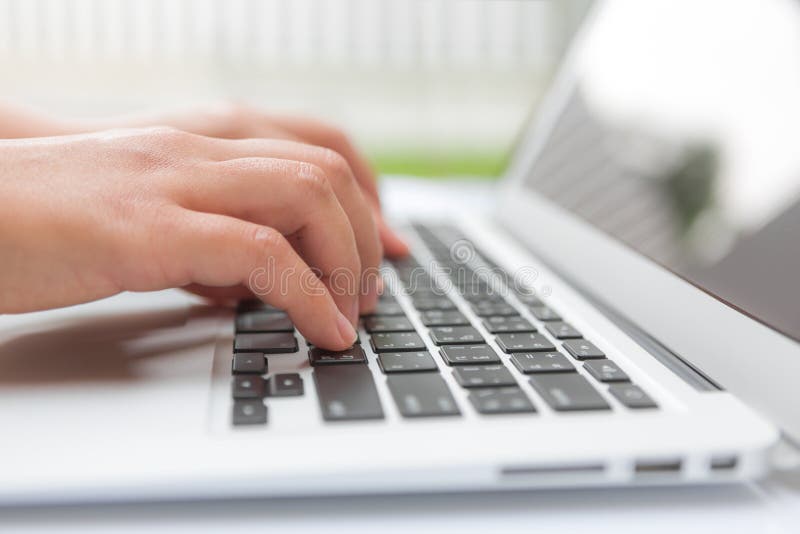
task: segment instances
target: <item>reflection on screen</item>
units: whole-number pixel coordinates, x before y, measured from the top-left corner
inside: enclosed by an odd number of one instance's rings
[[[721,299],[800,341],[800,128],[800,106],[795,95],[800,94],[800,48],[787,47],[780,24],[764,19],[759,27],[771,28],[755,54],[752,40],[740,39],[741,24],[753,25],[752,15],[745,7],[727,11],[725,25],[713,10],[705,14],[693,4],[691,18],[673,5],[659,14],[659,3],[648,5],[639,18],[629,8],[622,18],[612,9],[602,14],[584,46],[588,52],[578,59],[577,81],[536,162],[529,171],[525,182],[531,188]],[[766,13],[783,21],[785,13],[774,7]],[[766,53],[771,54],[768,69],[763,65]]]

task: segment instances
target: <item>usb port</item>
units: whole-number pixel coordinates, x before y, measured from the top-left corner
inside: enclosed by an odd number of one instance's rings
[[[682,464],[681,460],[670,459],[666,460],[640,460],[636,462],[634,470],[637,475],[658,474],[678,473],[681,470]]]
[[[736,456],[732,455],[728,455],[724,456],[718,456],[712,457],[710,465],[711,469],[715,471],[729,470],[733,470],[737,465],[738,461]]]

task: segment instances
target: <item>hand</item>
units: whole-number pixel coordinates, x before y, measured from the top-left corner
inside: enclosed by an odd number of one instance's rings
[[[252,138],[292,140],[331,149],[345,158],[373,211],[377,222],[380,238],[386,254],[391,257],[400,257],[408,254],[408,247],[386,223],[381,214],[380,203],[375,175],[370,166],[342,131],[332,126],[314,119],[265,113],[259,109],[236,104],[222,104],[183,112],[132,116],[70,123],[66,128],[73,132],[88,132],[123,127],[171,126],[184,131],[201,135],[229,139],[241,139]]]
[[[367,201],[346,160],[332,150],[291,141],[258,139],[226,140],[194,135],[169,128],[110,131],[84,135],[0,141],[0,293],[0,313],[15,313],[68,305],[110,296],[123,291],[147,291],[186,286],[230,296],[231,287],[243,285],[255,291],[263,300],[287,311],[303,335],[313,343],[334,350],[352,345],[359,307],[369,309],[377,299],[377,268],[382,256],[377,230]]]

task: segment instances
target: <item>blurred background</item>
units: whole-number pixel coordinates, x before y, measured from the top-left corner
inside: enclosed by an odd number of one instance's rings
[[[499,0],[0,0],[0,98],[42,107],[62,113],[86,116],[189,105],[223,99],[238,99],[269,108],[322,116],[345,127],[382,172],[404,174],[497,176],[522,125],[531,110],[588,2],[583,0],[545,1]]]
[[[222,100],[240,100],[271,109],[320,116],[345,127],[382,173],[433,176],[498,177],[523,126],[535,108],[590,0],[0,0],[0,99],[40,107],[64,115],[91,116],[194,105]],[[692,136],[711,147],[708,163],[727,175],[722,196],[727,210],[757,226],[778,202],[786,202],[798,192],[800,121],[800,3],[794,0],[613,0],[593,38],[587,62],[587,103],[602,112],[604,122],[624,125],[638,140],[631,155],[647,155],[641,140],[652,132]],[[637,167],[653,164],[645,158]]]

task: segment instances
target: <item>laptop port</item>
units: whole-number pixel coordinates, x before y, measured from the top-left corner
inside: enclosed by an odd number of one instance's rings
[[[523,465],[502,467],[499,474],[504,477],[534,476],[547,475],[573,475],[594,474],[603,473],[605,469],[604,464],[583,464],[583,465],[539,466],[527,466]]]
[[[711,458],[710,467],[712,471],[727,471],[735,469],[738,463],[737,457],[733,455],[726,455],[722,456],[715,456]]]
[[[634,470],[637,475],[644,475],[675,474],[680,472],[682,465],[681,459],[666,459],[664,460],[638,460],[635,464]]]

